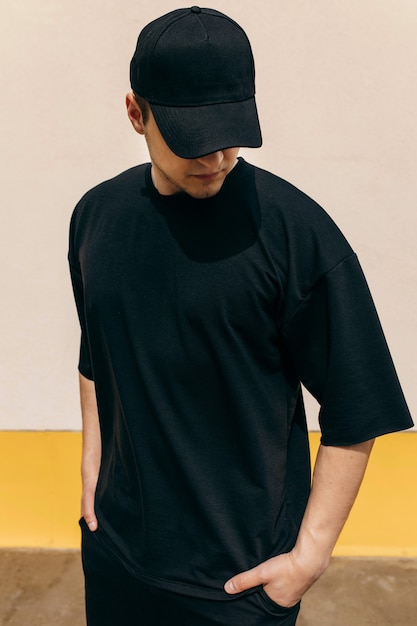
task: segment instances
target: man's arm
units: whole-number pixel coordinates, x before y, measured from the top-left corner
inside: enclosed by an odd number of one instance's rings
[[[82,421],[83,426],[82,457],[81,469],[82,477],[82,489],[81,512],[91,531],[95,531],[98,526],[97,520],[94,509],[94,500],[100,465],[101,457],[101,442],[98,413],[94,382],[79,374]]]
[[[320,576],[328,566],[331,554],[359,490],[373,444],[372,440],[358,445],[346,447],[320,446],[314,470],[311,492],[296,544],[291,552],[274,557],[252,569],[235,576],[225,584],[225,591],[229,593],[238,593],[261,584],[270,597],[281,606],[288,607],[295,605],[302,597],[307,590]]]

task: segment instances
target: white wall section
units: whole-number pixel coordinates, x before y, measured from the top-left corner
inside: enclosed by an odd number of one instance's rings
[[[148,158],[143,140],[132,131],[124,111],[124,95],[129,89],[128,70],[139,30],[150,20],[183,4],[168,0],[146,3],[130,0],[74,0],[70,3],[54,0],[3,0],[0,28],[1,188],[0,231],[1,278],[0,341],[0,430],[76,430],[80,428],[77,391],[78,328],[66,263],[68,222],[75,203],[88,188]],[[355,0],[336,2],[329,0],[267,0],[257,3],[247,0],[212,1],[207,4],[232,16],[247,30],[254,51],[257,71],[257,99],[264,139],[262,149],[242,151],[246,159],[291,181],[322,204],[345,233],[360,258],[371,288],[412,413],[417,411],[416,363],[417,339],[417,257],[415,249],[417,186],[417,4],[411,0]],[[311,427],[315,427],[315,408],[311,406]]]

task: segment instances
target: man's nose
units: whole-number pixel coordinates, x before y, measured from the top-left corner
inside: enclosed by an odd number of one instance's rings
[[[223,151],[218,151],[202,157],[195,159],[202,164],[207,168],[216,170],[219,166],[223,160],[224,156]]]

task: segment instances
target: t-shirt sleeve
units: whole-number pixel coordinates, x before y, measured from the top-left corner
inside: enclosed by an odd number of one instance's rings
[[[353,445],[380,435],[409,428],[413,425],[370,292],[356,255],[352,254],[323,276],[302,300],[282,329],[283,339],[299,379],[320,404],[319,421],[324,445]]]
[[[78,368],[80,373],[88,379],[93,380],[93,372],[91,362],[87,327],[85,318],[83,282],[81,273],[74,248],[73,237],[73,220],[71,225],[69,251],[68,256],[70,273],[74,296],[81,329],[81,334],[79,358]]]

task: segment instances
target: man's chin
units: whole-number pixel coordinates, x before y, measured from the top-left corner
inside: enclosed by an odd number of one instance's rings
[[[224,180],[214,182],[209,184],[201,184],[193,186],[186,190],[186,193],[195,199],[207,199],[214,196],[218,194],[222,187],[224,181]]]

